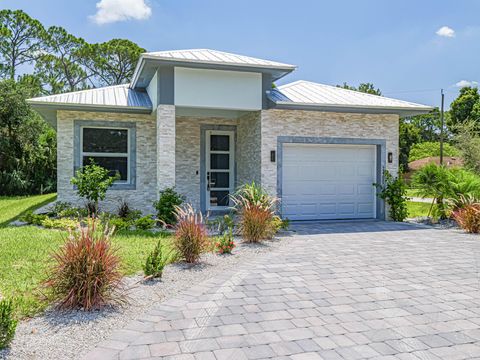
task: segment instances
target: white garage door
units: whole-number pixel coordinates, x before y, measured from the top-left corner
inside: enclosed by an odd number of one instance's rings
[[[282,215],[292,220],[343,219],[362,219],[375,217],[375,206],[376,202],[373,184],[376,177],[376,149],[374,145],[339,145],[307,144],[284,144],[282,164]]]

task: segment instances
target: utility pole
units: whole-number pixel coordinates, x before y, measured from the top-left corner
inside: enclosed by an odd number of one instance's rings
[[[441,122],[440,141],[440,165],[443,165],[443,153],[444,133],[444,92],[442,88],[441,91]]]

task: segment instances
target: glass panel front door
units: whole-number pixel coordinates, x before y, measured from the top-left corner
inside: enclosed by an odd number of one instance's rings
[[[230,195],[234,189],[234,132],[230,131],[218,131],[210,130],[206,132],[206,185],[207,210],[224,209],[230,207]]]

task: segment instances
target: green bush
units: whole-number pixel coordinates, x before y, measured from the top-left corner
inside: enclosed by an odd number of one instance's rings
[[[98,211],[98,206],[99,200],[104,200],[107,191],[119,177],[118,172],[115,177],[109,175],[110,171],[93,163],[85,166],[76,172],[75,177],[71,179],[71,183],[77,186],[77,192],[80,197],[84,197],[88,202],[89,210],[96,214]]]
[[[405,220],[408,216],[407,205],[407,199],[406,194],[407,188],[402,176],[394,177],[388,170],[384,170],[384,180],[383,184],[374,184],[378,190],[378,197],[384,200],[389,206],[389,215],[392,220],[400,222]]]
[[[145,276],[149,277],[158,278],[162,278],[163,270],[166,265],[168,261],[168,256],[164,257],[163,253],[162,248],[161,240],[159,240],[154,249],[148,256],[144,265],[143,268]]]
[[[145,216],[135,220],[135,222],[134,223],[136,228],[142,230],[149,230],[155,227],[156,221],[149,216]]]
[[[72,207],[71,203],[58,201],[58,202],[55,203],[54,206],[49,213],[50,216],[61,216],[59,215],[63,212],[68,212]]]
[[[422,143],[418,143],[413,145],[410,150],[409,158],[409,162],[430,157],[436,157],[440,156],[440,142],[424,142]],[[444,156],[455,157],[461,155],[460,151],[456,148],[448,143],[444,143],[444,147],[443,150]]]
[[[63,218],[57,219],[49,218],[47,217],[41,221],[41,226],[42,226],[46,228],[50,228],[68,230],[73,230],[77,228],[78,226],[78,222],[74,220],[67,218]]]
[[[20,220],[29,224],[40,226],[42,226],[42,222],[46,219],[48,218],[48,216],[44,214],[34,214],[33,211],[27,211],[21,218],[20,216]]]
[[[12,300],[2,299],[0,302],[0,350],[1,350],[7,347],[13,339],[16,329],[17,325],[17,321],[14,316],[14,308]]]
[[[235,248],[235,244],[232,230],[231,229],[225,232],[221,236],[217,237],[215,244],[215,250],[220,254],[231,254],[232,250]]]
[[[175,213],[176,207],[180,206],[184,201],[184,197],[178,193],[172,188],[167,188],[160,192],[159,200],[154,202],[154,206],[157,212],[157,219],[162,223],[168,225],[174,225],[176,222],[176,218]]]
[[[132,226],[132,222],[127,219],[125,219],[115,216],[111,217],[105,222],[107,222],[109,227],[115,227],[116,230],[127,230]]]
[[[89,210],[85,207],[70,207],[58,212],[57,216],[61,218],[70,218],[79,219],[83,218],[88,217],[89,213]]]

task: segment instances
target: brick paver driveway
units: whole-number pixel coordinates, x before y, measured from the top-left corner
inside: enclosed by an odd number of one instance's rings
[[[218,277],[211,279],[156,307],[125,329],[115,332],[111,339],[103,343],[86,357],[92,359],[127,359],[150,358],[195,359],[363,359],[367,358],[396,359],[449,359],[480,358],[480,341],[479,238],[456,231],[428,229],[411,225],[380,222],[325,224],[305,223],[293,226],[298,232],[289,238],[286,246]]]

